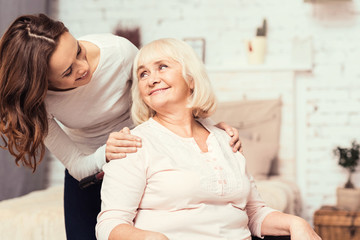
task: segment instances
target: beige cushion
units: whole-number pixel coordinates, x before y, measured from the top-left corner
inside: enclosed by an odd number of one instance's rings
[[[214,122],[218,122],[222,121],[239,130],[240,138],[243,145],[244,155],[247,159],[248,171],[253,175],[255,179],[266,179],[270,174],[270,170],[273,162],[277,157],[279,146],[281,115],[281,99],[272,99],[270,100],[248,100],[232,102],[227,102],[219,103],[217,110],[211,118]]]

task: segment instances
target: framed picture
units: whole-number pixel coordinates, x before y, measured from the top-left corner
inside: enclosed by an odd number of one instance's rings
[[[184,41],[188,43],[194,50],[198,55],[203,62],[205,63],[205,43],[206,43],[204,38],[184,38]]]

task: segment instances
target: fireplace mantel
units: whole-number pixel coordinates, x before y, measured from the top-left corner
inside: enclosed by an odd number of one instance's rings
[[[311,72],[313,67],[309,64],[303,65],[296,64],[298,65],[292,64],[263,64],[261,65],[250,65],[228,66],[206,66],[207,71],[210,72],[290,72],[288,71],[295,72]]]

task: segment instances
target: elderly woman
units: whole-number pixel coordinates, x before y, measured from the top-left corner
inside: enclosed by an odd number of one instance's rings
[[[127,39],[109,34],[91,34],[76,40],[63,23],[42,14],[18,16],[0,39],[0,147],[8,150],[15,158],[16,163],[35,169],[44,156],[46,147],[66,167],[64,185],[64,209],[67,240],[88,240],[95,239],[95,230],[96,218],[100,210],[100,184],[83,184],[90,187],[81,190],[78,182],[82,179],[88,180],[87,176],[100,172],[105,163],[114,159],[120,159],[141,147],[141,139],[129,134],[128,128],[133,126],[130,116],[131,97],[130,93],[132,65],[138,49]],[[230,144],[235,152],[240,148],[237,131],[226,124],[219,124],[219,127],[225,129],[232,137]],[[96,182],[100,182],[101,174],[96,174]]]
[[[197,240],[227,239],[240,240],[251,239],[251,235],[261,236],[266,235],[291,235],[292,240],[320,239],[305,220],[298,217],[280,213],[266,206],[258,194],[253,179],[246,171],[246,160],[240,152],[235,153],[228,147],[229,137],[225,132],[200,119],[210,116],[216,105],[215,96],[203,65],[190,46],[182,41],[173,39],[161,39],[150,43],[141,49],[134,60],[132,95],[133,99],[132,114],[133,120],[139,125],[131,132],[142,138],[143,147],[135,153],[128,154],[127,158],[121,161],[112,161],[104,166],[105,175],[101,191],[102,201],[102,210],[98,217],[96,229],[98,240],[108,239]]]

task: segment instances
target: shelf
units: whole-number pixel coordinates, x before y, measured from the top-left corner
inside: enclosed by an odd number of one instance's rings
[[[206,66],[207,71],[210,72],[280,72],[284,71],[289,72],[287,71],[298,72],[311,72],[312,70],[312,66],[308,65],[283,64],[272,65],[268,64],[264,64],[260,65],[254,65],[232,66]]]

